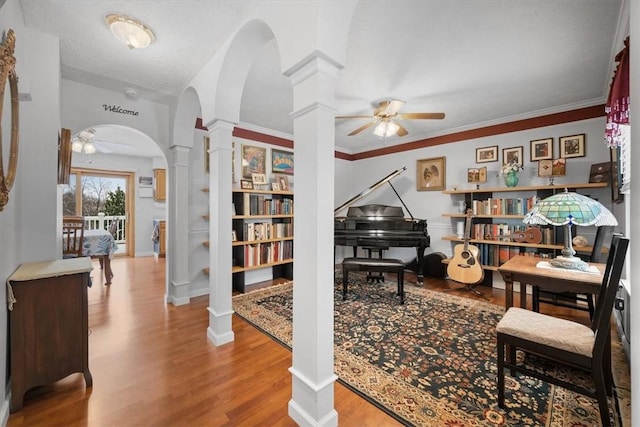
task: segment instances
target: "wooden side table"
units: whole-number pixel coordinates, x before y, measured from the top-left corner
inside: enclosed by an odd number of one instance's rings
[[[87,293],[92,267],[90,257],[58,260],[22,264],[8,279],[7,299],[9,307],[10,361],[10,369],[12,393],[10,411],[15,412],[21,410],[25,392],[33,387],[54,382],[76,372],[83,372],[87,388],[92,386],[92,378],[88,365],[88,312]]]

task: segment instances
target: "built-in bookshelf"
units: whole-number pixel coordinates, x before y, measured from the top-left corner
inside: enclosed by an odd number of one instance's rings
[[[294,238],[293,221],[293,213],[294,207],[293,192],[245,189],[233,189],[233,204],[235,211],[232,218],[234,239],[232,243],[233,249],[233,286],[235,291],[244,292],[250,289],[252,284],[246,283],[246,272],[259,269],[271,268],[273,279],[280,278],[293,279],[293,242]]]
[[[563,247],[562,232],[551,227],[540,227],[540,241],[533,242],[515,241],[513,237],[526,231],[528,226],[522,223],[525,214],[535,205],[536,201],[565,190],[572,191],[607,187],[608,183],[583,183],[572,184],[537,186],[505,187],[447,190],[442,192],[453,196],[454,202],[452,206],[464,202],[472,212],[469,243],[479,248],[480,262],[484,270],[495,271],[512,257],[523,253],[545,257],[555,256]],[[444,212],[443,216],[454,220],[467,221],[467,215],[463,212]],[[441,238],[455,244],[464,243],[464,239],[454,235],[448,235]],[[484,285],[492,285],[492,274],[485,274]]]

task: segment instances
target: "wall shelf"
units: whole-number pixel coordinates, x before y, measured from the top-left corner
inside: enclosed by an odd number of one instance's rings
[[[585,183],[531,186],[499,187],[447,190],[441,193],[457,196],[464,196],[464,199],[456,198],[457,202],[466,202],[467,207],[475,209],[483,214],[474,214],[469,220],[476,224],[482,224],[490,230],[499,229],[496,233],[502,233],[496,220],[502,220],[504,225],[511,227],[523,225],[522,220],[525,214],[505,215],[500,212],[523,212],[530,203],[536,201],[531,197],[519,197],[501,196],[494,198],[494,193],[528,193],[535,192],[535,197],[541,199],[562,192],[566,189],[573,191],[581,189],[604,188],[609,185],[605,183]],[[507,233],[502,240],[480,239],[468,239],[469,243],[477,247],[480,253],[479,260],[483,269],[489,271],[497,271],[500,265],[513,256],[523,253],[541,253],[553,256],[563,249],[562,239],[564,234],[556,227],[542,243],[531,243],[510,241]],[[467,221],[467,214],[458,212],[444,212],[441,216]],[[463,244],[465,239],[448,235],[441,239],[457,244]],[[485,274],[482,284],[492,286],[493,274]],[[507,204],[509,200],[513,201],[511,206]],[[499,214],[486,214],[490,211]],[[451,260],[447,259],[443,263],[447,263]]]

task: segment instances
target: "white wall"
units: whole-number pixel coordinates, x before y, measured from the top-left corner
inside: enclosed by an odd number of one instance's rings
[[[169,141],[169,106],[162,104],[141,99],[127,99],[124,94],[94,87],[64,79],[62,83],[62,122],[64,127],[71,129],[73,134],[85,128],[101,124],[115,124],[129,127],[141,131],[154,140],[167,156]],[[105,110],[104,106],[119,106],[124,109],[138,112],[137,116],[117,113]]]
[[[18,77],[31,82],[32,101],[19,102],[20,124],[19,128],[20,142],[16,180],[9,196],[9,203],[0,214],[0,283],[4,283],[21,263],[55,258],[58,247],[56,234],[58,205],[57,176],[57,143],[60,126],[60,110],[59,106],[60,78],[59,46],[56,38],[25,28],[20,5],[17,0],[6,0],[0,10],[0,31],[5,32],[12,28],[16,34],[16,56]],[[5,286],[0,286],[0,360],[7,363],[7,311]],[[0,369],[0,422],[5,425],[9,412],[6,390],[8,382],[5,369]],[[10,138],[7,103],[3,116],[3,154],[6,166],[8,159],[8,149]]]

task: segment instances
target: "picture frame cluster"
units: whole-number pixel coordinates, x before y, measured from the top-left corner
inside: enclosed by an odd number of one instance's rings
[[[270,149],[270,156],[268,147],[263,147],[246,144],[242,144],[240,150],[241,164],[242,172],[241,170],[240,188],[244,190],[266,190],[287,192],[292,191],[291,185],[290,176],[294,174],[294,152],[273,148]],[[268,174],[267,167],[269,163],[271,166],[271,174]]]
[[[586,134],[583,133],[563,136],[558,138],[557,156],[554,147],[554,137],[530,140],[530,162],[538,162],[537,169],[539,177],[547,177],[562,176],[566,174],[566,159],[586,156]],[[510,164],[517,165],[521,168],[524,167],[524,146],[518,146],[502,149],[502,165]],[[476,148],[476,163],[499,162],[498,145]],[[468,169],[468,182],[483,182],[475,180],[480,174],[478,168]]]

